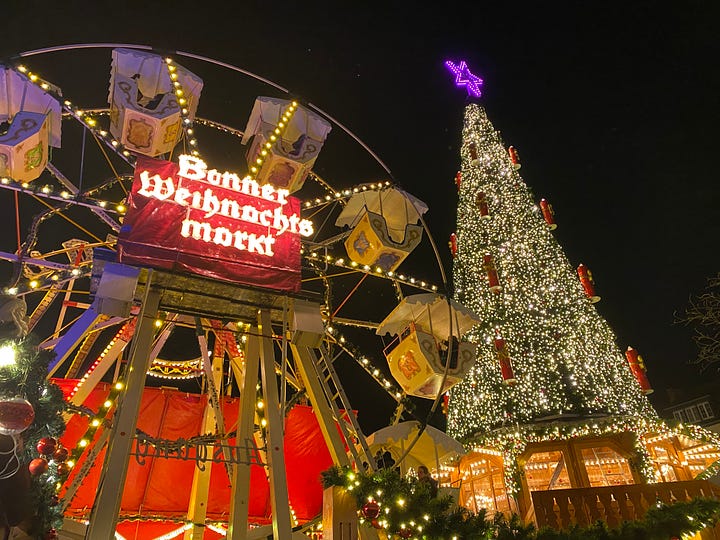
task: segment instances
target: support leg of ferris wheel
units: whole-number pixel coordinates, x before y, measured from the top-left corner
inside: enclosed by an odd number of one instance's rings
[[[162,290],[151,285],[152,271],[149,271],[141,310],[138,316],[138,323],[129,356],[126,384],[119,397],[117,410],[114,417],[104,468],[99,484],[100,488],[95,500],[86,537],[90,539],[109,539],[114,538],[131,450],[136,430],[138,416],[147,370],[149,366],[154,329]]]
[[[268,466],[272,515],[273,534],[274,540],[286,540],[291,538],[292,530],[285,466],[284,445],[284,419],[281,411],[275,369],[273,335],[271,323],[271,315],[269,310],[261,309],[258,314],[258,324],[260,348],[260,367],[263,391],[265,396],[267,421],[266,438]]]
[[[259,332],[257,327],[253,327],[248,338],[244,370],[233,364],[233,359],[231,354],[231,363],[240,392],[238,419],[238,426],[236,432],[236,446],[241,447],[253,440],[255,417],[256,390],[260,355],[259,350],[260,345],[258,337]],[[232,486],[230,512],[227,536],[227,540],[246,540],[248,529],[248,520],[251,465],[249,460],[241,460],[235,465]]]
[[[206,465],[202,471],[197,464],[194,471],[188,508],[187,519],[193,526],[184,533],[183,539],[188,540],[198,540],[204,537],[206,515],[212,467]],[[210,374],[207,369],[209,362],[205,361],[207,346],[203,349],[201,341],[201,350],[203,354],[203,364],[206,368],[205,378],[212,378],[213,384],[208,384],[208,391],[210,392],[222,386],[223,373],[224,346],[214,347]],[[223,435],[223,418],[215,409],[214,401],[210,396],[204,410],[202,433],[209,433],[218,432]],[[226,460],[226,466],[231,468],[230,462]],[[212,446],[210,446],[208,454],[212,454]],[[234,475],[230,474],[231,481]],[[225,453],[225,445],[222,449]]]

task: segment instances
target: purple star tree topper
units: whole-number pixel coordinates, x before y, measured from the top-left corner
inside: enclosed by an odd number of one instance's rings
[[[477,98],[481,97],[481,87],[483,83],[482,79],[471,73],[465,61],[460,61],[457,65],[448,59],[445,63],[446,67],[455,75],[455,83],[457,87],[465,86],[469,96]]]

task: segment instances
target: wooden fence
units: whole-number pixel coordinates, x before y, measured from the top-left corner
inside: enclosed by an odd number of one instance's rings
[[[687,501],[697,497],[720,498],[720,487],[706,480],[687,481],[649,484],[638,484],[603,487],[579,488],[531,492],[537,526],[558,529],[566,529],[574,525],[587,526],[599,521],[605,522],[612,528],[619,526],[622,522],[642,519],[649,508],[660,502],[668,504],[678,501]],[[720,524],[712,531],[706,531],[710,535],[703,534],[703,538],[720,538]]]

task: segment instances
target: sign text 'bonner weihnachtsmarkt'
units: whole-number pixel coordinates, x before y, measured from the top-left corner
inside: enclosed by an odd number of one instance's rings
[[[191,273],[222,280],[286,291],[298,291],[300,287],[300,237],[313,234],[312,222],[301,218],[299,200],[289,196],[289,191],[268,185],[260,185],[249,177],[241,177],[234,173],[209,169],[205,162],[195,156],[181,155],[177,163],[138,156],[129,204],[118,241],[120,262]]]

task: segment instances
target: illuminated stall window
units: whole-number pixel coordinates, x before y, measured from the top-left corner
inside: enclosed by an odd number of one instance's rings
[[[525,473],[528,485],[530,491],[541,491],[557,489],[566,489],[572,487],[570,480],[565,456],[563,452],[559,451],[548,451],[546,452],[539,452],[532,454],[525,464]]]
[[[674,482],[679,480],[675,470],[676,465],[678,465],[677,460],[674,456],[674,451],[663,445],[653,445],[648,448],[655,471],[656,480],[663,482]]]
[[[585,448],[581,450],[582,459],[589,481],[591,487],[622,485],[635,483],[627,459],[622,456],[614,450],[607,446],[597,447]]]
[[[503,513],[507,514],[516,511],[516,506],[506,489],[504,478],[503,464],[501,455],[476,454],[474,459],[464,461],[460,472],[462,481],[460,487],[460,504],[475,513],[483,509],[487,512],[487,516],[490,517],[497,513]]]

